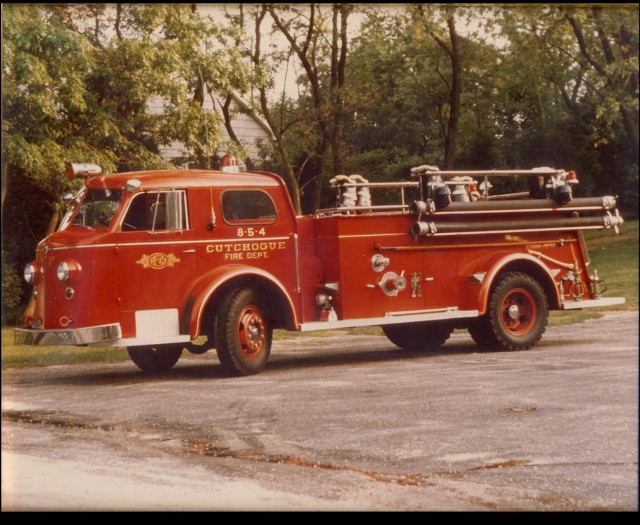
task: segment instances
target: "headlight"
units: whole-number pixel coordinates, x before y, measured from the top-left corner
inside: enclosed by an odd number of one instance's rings
[[[29,284],[33,284],[35,280],[35,272],[36,272],[34,264],[30,263],[25,266],[24,271],[24,277],[25,281]]]
[[[69,266],[66,262],[62,261],[64,262],[60,262],[57,268],[57,276],[60,281],[67,281],[69,277]]]
[[[56,272],[57,274],[57,278],[62,282],[75,282],[78,278],[81,270],[81,266],[77,261],[73,260],[68,260],[66,261],[62,261],[58,264]]]

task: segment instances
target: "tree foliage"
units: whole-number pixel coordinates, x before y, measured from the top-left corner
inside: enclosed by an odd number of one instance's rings
[[[215,22],[187,5],[122,5],[2,4],[2,215],[16,219],[9,228],[3,227],[3,261],[19,269],[33,257],[35,244],[56,222],[61,196],[78,184],[65,177],[65,164],[69,162],[95,162],[106,172],[169,167],[159,153],[159,145],[180,141],[190,153],[189,162],[205,166],[214,152],[224,146],[221,118],[203,108],[204,95],[209,89],[217,92],[246,91],[248,84],[248,70],[238,50],[229,43],[235,36],[230,28]],[[28,197],[36,195],[39,202],[26,212]]]

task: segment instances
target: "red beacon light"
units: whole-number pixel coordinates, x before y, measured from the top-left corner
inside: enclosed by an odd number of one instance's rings
[[[575,171],[568,171],[566,175],[566,183],[571,184],[576,184],[579,182]]]
[[[231,153],[226,153],[221,159],[221,168],[223,172],[230,172],[234,173],[240,171],[235,157]]]
[[[102,173],[102,169],[99,165],[95,164],[87,163],[68,163],[66,166],[66,174],[69,180],[70,179],[78,178],[82,177],[86,178],[90,176],[100,175]]]

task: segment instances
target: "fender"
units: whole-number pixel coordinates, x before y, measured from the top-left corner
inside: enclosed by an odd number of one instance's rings
[[[550,306],[560,307],[560,297],[554,278],[549,269],[543,262],[531,255],[520,253],[513,253],[502,257],[498,256],[495,261],[489,263],[490,268],[482,282],[478,298],[478,306],[479,314],[482,315],[486,312],[488,304],[490,291],[496,278],[505,267],[514,263],[525,263],[526,266],[534,266],[539,273],[537,277],[548,295],[550,294],[550,289],[555,290],[549,300]],[[543,275],[547,282],[543,282],[538,278]]]
[[[259,268],[241,265],[224,265],[216,268],[208,272],[199,279],[193,287],[186,300],[186,304],[191,303],[190,313],[184,310],[185,314],[189,315],[189,333],[192,339],[196,337],[200,332],[200,327],[202,315],[209,298],[223,285],[234,278],[243,276],[252,277],[260,277],[270,282],[280,290],[287,301],[292,315],[295,327],[299,326],[296,309],[289,294],[281,282],[273,275]]]

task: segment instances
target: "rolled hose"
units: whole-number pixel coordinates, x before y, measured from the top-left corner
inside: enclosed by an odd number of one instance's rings
[[[492,201],[460,202],[452,202],[445,207],[434,212],[436,214],[468,213],[505,212],[547,211],[560,210],[566,211],[575,209],[608,210],[614,209],[617,203],[615,196],[606,196],[602,197],[576,198],[561,206],[555,199],[536,199]],[[425,201],[417,201],[412,204],[412,211],[419,214],[428,213],[429,207]]]
[[[472,234],[484,232],[541,230],[602,228],[617,227],[623,223],[623,218],[615,216],[607,215],[605,216],[566,218],[560,218],[548,220],[523,220],[501,221],[457,222],[430,222],[420,221],[413,224],[411,231],[413,235],[420,237],[431,235],[441,235]]]

